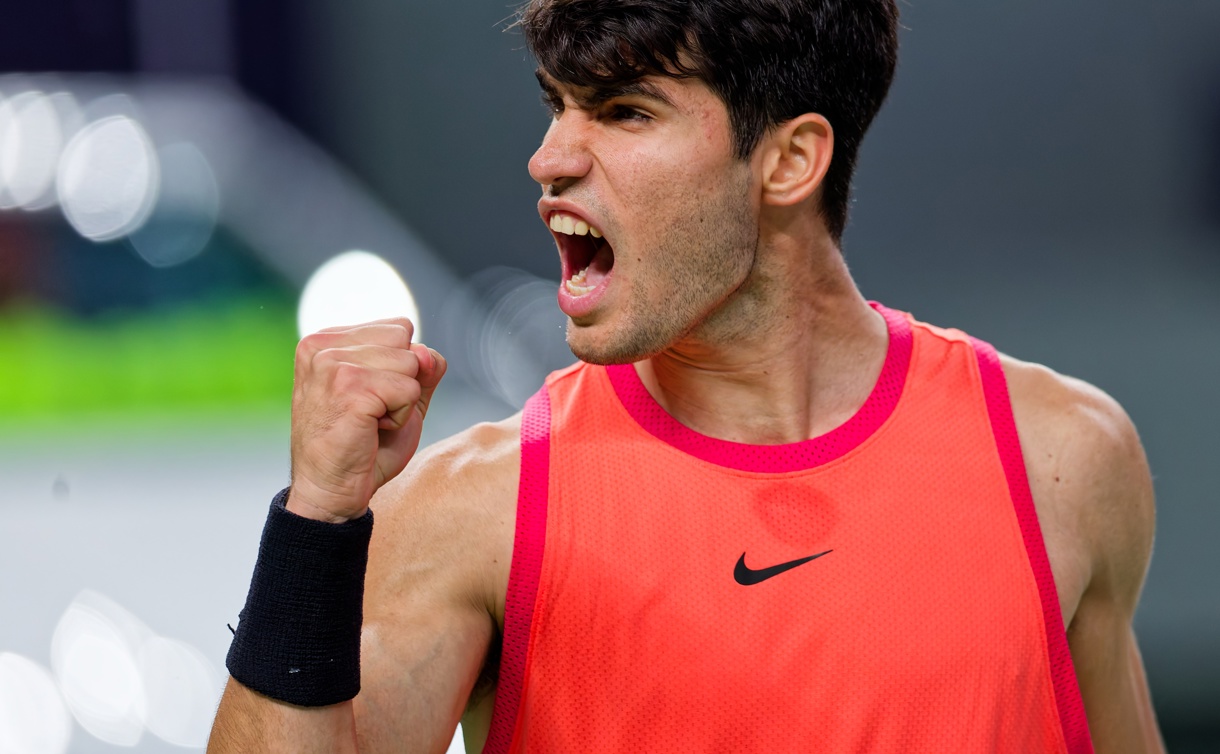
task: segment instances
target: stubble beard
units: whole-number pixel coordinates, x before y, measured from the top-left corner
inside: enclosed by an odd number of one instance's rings
[[[596,334],[569,319],[566,339],[574,355],[585,362],[602,365],[634,363],[659,354],[708,321],[743,284],[752,267],[757,250],[758,230],[748,199],[748,173],[744,173],[709,201],[704,200],[679,220],[668,225],[661,242],[646,249],[641,264],[633,269],[633,296],[623,299],[615,323],[602,326]]]

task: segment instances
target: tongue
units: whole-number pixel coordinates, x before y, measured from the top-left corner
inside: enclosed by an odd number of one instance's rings
[[[603,243],[588,266],[584,285],[594,287],[604,280],[614,264],[613,252],[609,244]]]

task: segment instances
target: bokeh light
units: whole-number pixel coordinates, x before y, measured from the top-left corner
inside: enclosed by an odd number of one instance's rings
[[[59,114],[50,97],[38,90],[20,93],[5,101],[0,121],[0,208],[32,208],[49,206],[48,198],[53,192],[57,166],[64,141]]]
[[[69,606],[58,623],[52,639],[52,666],[69,709],[80,725],[95,737],[117,746],[135,746],[143,735],[147,701],[136,655],[140,646],[151,633],[141,622],[121,607],[99,594],[86,590]]]
[[[68,710],[88,733],[115,746],[136,746],[146,729],[165,742],[188,748],[204,748],[222,689],[221,677],[213,664],[198,649],[183,641],[158,636],[130,612],[96,591],[86,590],[80,593],[61,617],[52,639],[52,667]]]
[[[409,287],[393,266],[377,255],[364,251],[349,251],[332,258],[316,270],[302,291],[298,312],[298,327],[302,336],[330,327],[358,324],[374,320],[405,316],[415,324],[415,342],[421,342],[419,310]]]
[[[153,267],[166,268],[185,262],[197,255],[206,247],[216,227],[220,206],[220,194],[212,168],[201,152],[191,143],[178,143],[159,150],[160,190],[154,209],[144,225],[130,234],[128,239],[133,249]]]
[[[185,642],[157,636],[145,640],[138,653],[138,662],[147,700],[146,725],[150,732],[169,743],[185,747],[202,747],[206,745],[217,702],[221,693],[220,682],[211,664],[201,652]]]
[[[8,165],[9,155],[20,151],[19,132],[17,128],[15,108],[12,100],[0,93],[0,209],[12,209],[15,205],[9,196],[6,176],[10,171]]]
[[[72,721],[49,671],[27,658],[11,653],[0,653],[0,754],[61,754],[67,750],[71,738]]]
[[[117,115],[100,119],[85,126],[67,145],[60,160],[58,175],[58,197],[67,220],[81,235],[98,242],[118,239],[137,230],[147,219],[157,199],[159,187],[159,161],[151,140],[138,122],[127,116]]]
[[[487,314],[478,331],[478,336],[468,341],[469,355],[479,382],[512,406],[519,407],[538,389],[549,372],[570,365],[575,359],[566,343],[565,330],[567,318],[556,304],[556,283],[513,268],[493,267],[474,277],[471,283],[487,307]]]

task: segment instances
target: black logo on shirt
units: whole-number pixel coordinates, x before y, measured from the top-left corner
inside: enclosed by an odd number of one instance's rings
[[[832,549],[821,553],[762,569],[754,570],[746,566],[744,552],[734,568],[734,578],[736,582],[744,586],[755,585],[780,574],[830,553]]]

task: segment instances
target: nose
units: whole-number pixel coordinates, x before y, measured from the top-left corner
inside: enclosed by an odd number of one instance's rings
[[[553,119],[541,145],[529,161],[529,171],[532,178],[546,189],[550,187],[554,191],[560,191],[586,176],[591,168],[592,160],[586,133],[576,112],[568,112],[565,117]]]

